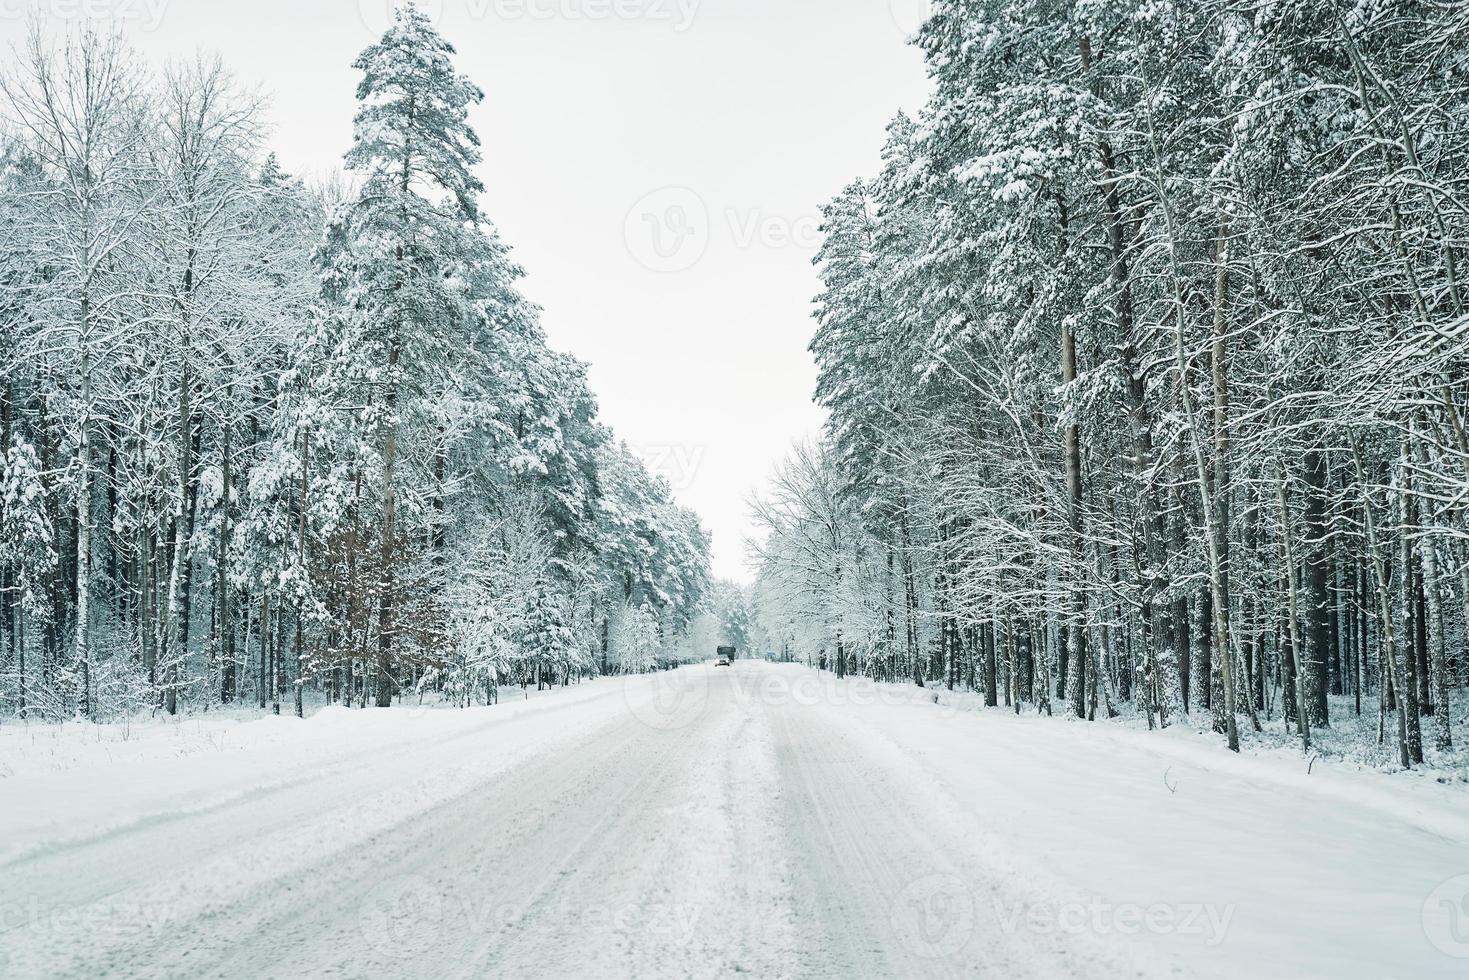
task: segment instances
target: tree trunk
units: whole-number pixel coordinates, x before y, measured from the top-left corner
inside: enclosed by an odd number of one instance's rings
[[[1452,715],[1446,665],[1445,636],[1436,535],[1424,532],[1418,539],[1419,556],[1423,571],[1423,588],[1425,599],[1432,694],[1437,706],[1435,714],[1435,746],[1440,752],[1452,749],[1451,721]],[[1428,472],[1431,461],[1426,441],[1419,439],[1417,449],[1421,472]]]
[[[178,414],[179,434],[179,511],[175,521],[172,547],[173,559],[169,591],[168,625],[177,649],[168,652],[165,667],[165,708],[169,715],[177,713],[177,693],[180,680],[180,665],[188,656],[192,595],[192,544],[194,525],[195,498],[193,475],[193,453],[194,445],[192,403],[193,382],[191,369],[186,361],[182,374]]]
[[[16,638],[18,629],[17,622],[21,607],[14,573],[7,567],[0,563],[0,634],[4,639],[6,652],[19,657],[21,714],[24,715],[25,683],[23,653],[17,645]],[[0,388],[0,479],[4,476],[6,468],[3,464],[12,450],[12,384],[7,376]]]
[[[259,636],[259,667],[258,700],[260,709],[266,708],[268,700],[273,697],[269,656],[269,589],[262,588],[258,618]]]
[[[1386,710],[1389,685],[1395,692],[1401,689],[1396,677],[1398,670],[1394,627],[1390,603],[1390,592],[1387,568],[1377,536],[1375,518],[1370,500],[1367,496],[1367,484],[1360,446],[1353,446],[1359,485],[1363,494],[1364,529],[1366,533],[1368,553],[1375,573],[1378,599],[1379,636],[1384,676],[1383,692],[1379,707],[1381,713]],[[1400,762],[1404,768],[1411,768],[1413,760],[1409,746],[1406,711],[1403,698],[1397,697],[1398,735]]]
[[[1223,726],[1229,732],[1232,747],[1238,738],[1232,733],[1236,698],[1233,674],[1233,635],[1231,631],[1231,540],[1230,407],[1227,341],[1229,317],[1229,278],[1230,226],[1228,216],[1221,214],[1216,249],[1216,274],[1211,366],[1214,395],[1214,458],[1212,503],[1214,510],[1215,569],[1213,597],[1214,648],[1219,659],[1224,698],[1216,714],[1216,728],[1220,726],[1219,712],[1228,713]]]
[[[221,450],[222,490],[217,583],[217,627],[222,670],[221,693],[223,703],[228,704],[234,701],[236,694],[235,638],[232,590],[228,575],[229,551],[231,543],[231,499],[233,487],[232,464],[232,427],[227,420],[221,423]]]
[[[1296,583],[1295,558],[1290,527],[1290,515],[1286,493],[1283,470],[1277,484],[1277,494],[1282,528],[1281,535],[1283,566],[1287,582],[1288,605],[1287,618],[1292,659],[1297,659],[1302,646],[1298,592]],[[1301,738],[1303,751],[1309,751],[1311,744],[1311,728],[1308,719],[1307,699],[1305,673],[1297,663],[1293,663],[1291,672],[1297,683],[1296,715],[1298,730]]]
[[[381,593],[379,597],[378,634],[378,662],[376,676],[375,705],[381,708],[391,707],[393,693],[394,573],[394,548],[396,504],[395,471],[398,447],[397,388],[395,375],[400,356],[399,341],[395,337],[389,354],[382,455],[383,477],[382,504],[382,533],[380,563]]]
[[[307,586],[306,544],[309,497],[310,428],[304,428],[301,436],[302,448],[301,478],[298,523],[298,573],[303,577],[298,586],[298,599],[296,605],[294,654],[295,670],[294,708],[297,718],[304,718],[304,685],[303,666],[305,599],[305,590]]]
[[[987,629],[987,637],[984,647],[983,674],[983,681],[985,689],[985,704],[989,707],[997,707],[999,702],[997,650],[998,639],[996,635],[997,625],[997,620],[992,620]]]
[[[1413,616],[1415,601],[1413,586],[1413,549],[1411,535],[1406,530],[1400,535],[1398,593],[1405,629],[1402,641],[1397,648],[1402,659],[1393,683],[1402,703],[1408,753],[1414,763],[1424,762],[1421,729],[1421,708],[1418,695]],[[1416,510],[1410,487],[1410,458],[1405,444],[1399,463],[1397,486],[1398,526],[1407,530],[1416,522]]]
[[[91,504],[92,488],[90,480],[91,460],[91,407],[92,391],[90,337],[91,308],[89,292],[83,291],[81,305],[81,337],[80,350],[81,394],[81,417],[78,450],[76,563],[75,572],[76,594],[75,659],[82,676],[82,714],[90,720],[96,720],[92,691],[92,671],[90,639],[91,601]]]
[[[1306,710],[1310,724],[1321,726],[1328,725],[1329,660],[1331,641],[1328,608],[1330,599],[1328,584],[1328,529],[1325,511],[1327,488],[1327,471],[1324,450],[1314,446],[1305,453],[1303,476],[1306,489],[1304,515],[1309,550],[1305,558],[1304,575],[1303,616],[1305,640]]]

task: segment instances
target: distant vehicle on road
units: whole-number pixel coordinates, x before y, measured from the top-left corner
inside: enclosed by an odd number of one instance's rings
[[[731,646],[722,646],[717,648],[717,655],[716,666],[730,666],[734,660],[736,655],[736,648]]]

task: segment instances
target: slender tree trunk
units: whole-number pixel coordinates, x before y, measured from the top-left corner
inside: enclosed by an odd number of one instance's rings
[[[914,684],[919,687],[924,687],[924,679],[918,647],[918,629],[917,618],[918,604],[917,589],[912,557],[912,542],[911,529],[906,512],[907,503],[904,499],[904,513],[901,519],[903,542],[902,560],[905,588],[906,628],[907,652]]]
[[[192,404],[193,383],[192,372],[186,360],[182,374],[178,415],[179,433],[179,511],[175,521],[172,547],[173,559],[169,590],[168,625],[177,649],[169,651],[165,668],[165,708],[169,715],[176,714],[181,664],[188,656],[192,595],[192,542],[194,526],[195,496],[193,489],[194,447]]]
[[[271,690],[271,673],[269,659],[269,590],[262,587],[258,619],[259,631],[259,675],[258,692],[259,708],[266,708],[268,700],[274,696]]]
[[[1306,656],[1304,664],[1307,679],[1305,707],[1311,725],[1324,726],[1329,722],[1328,700],[1329,682],[1328,662],[1331,644],[1328,612],[1329,596],[1327,573],[1329,527],[1326,518],[1327,470],[1324,451],[1317,446],[1306,451],[1303,475],[1306,490],[1304,514],[1309,551],[1305,557],[1303,608]]]
[[[1290,514],[1285,486],[1285,477],[1283,469],[1276,486],[1282,528],[1281,535],[1283,566],[1287,582],[1288,603],[1287,616],[1292,658],[1296,658],[1302,647],[1298,592],[1296,582],[1295,566],[1296,562],[1290,528]],[[1297,680],[1297,701],[1298,709],[1295,713],[1303,751],[1309,751],[1311,744],[1311,727],[1308,721],[1308,712],[1304,707],[1307,702],[1305,673],[1297,663],[1292,665],[1292,674]]]
[[[1101,171],[1099,186],[1109,257],[1108,275],[1119,338],[1119,366],[1123,375],[1123,395],[1134,451],[1131,461],[1143,534],[1147,574],[1141,597],[1145,618],[1151,623],[1154,598],[1167,587],[1164,554],[1164,527],[1153,484],[1154,443],[1152,414],[1147,401],[1147,377],[1137,348],[1136,327],[1129,257],[1129,232],[1124,218],[1119,179],[1112,146],[1105,137],[1095,143]],[[1083,72],[1090,72],[1092,65],[1092,45],[1089,37],[1083,36],[1076,42]],[[1091,90],[1099,99],[1104,97],[1100,84],[1092,83]]]
[[[1424,762],[1421,727],[1421,706],[1418,695],[1417,666],[1414,617],[1415,597],[1413,586],[1413,549],[1411,535],[1405,530],[1416,523],[1416,509],[1410,486],[1410,459],[1408,447],[1404,444],[1399,464],[1397,485],[1398,525],[1405,529],[1399,540],[1399,599],[1403,614],[1404,636],[1398,647],[1402,661],[1393,683],[1403,704],[1408,752],[1414,763]]]
[[[361,593],[361,584],[358,572],[359,528],[361,518],[362,472],[358,467],[354,474],[353,500],[349,516],[347,544],[347,613],[343,639],[346,655],[343,701],[344,706],[350,707],[353,695],[354,673],[353,657],[354,637],[360,627],[365,647],[367,627]],[[365,655],[362,681],[366,683]]]
[[[297,718],[304,718],[304,683],[303,668],[305,596],[307,570],[306,557],[306,545],[309,499],[310,431],[308,426],[301,433],[302,451],[301,477],[298,524],[298,551],[297,558],[299,573],[302,577],[296,607],[294,652],[295,670],[294,708]]]
[[[1175,318],[1175,353],[1177,361],[1180,399],[1191,436],[1202,513],[1205,525],[1205,541],[1209,564],[1209,586],[1210,617],[1213,625],[1212,640],[1216,650],[1223,703],[1215,706],[1216,728],[1222,728],[1231,751],[1239,751],[1239,742],[1235,715],[1236,699],[1231,651],[1227,598],[1225,587],[1221,534],[1215,517],[1216,513],[1209,473],[1204,454],[1204,442],[1190,387],[1188,364],[1185,348],[1183,307],[1179,304]]]
[[[20,659],[20,696],[22,717],[24,713],[25,681],[23,665],[23,654],[16,642],[18,617],[21,613],[18,576],[7,566],[0,562],[0,636],[4,636],[5,650]],[[12,451],[12,406],[13,390],[9,377],[5,377],[0,385],[0,480],[4,477],[7,459]]]
[[[1436,537],[1433,533],[1422,533],[1417,540],[1422,569],[1428,631],[1429,672],[1432,680],[1432,694],[1437,706],[1435,714],[1435,746],[1440,752],[1452,749],[1451,719],[1452,714],[1447,673],[1444,622]],[[1426,440],[1418,439],[1417,452],[1422,472],[1427,472],[1431,463]]]
[[[228,421],[221,421],[221,454],[222,490],[217,578],[218,633],[222,672],[221,691],[223,703],[232,703],[236,696],[235,630],[232,594],[228,571],[232,531],[231,516],[231,500],[233,491],[232,426]]]
[[[28,717],[28,683],[25,644],[25,596],[22,591],[21,576],[15,570],[0,567],[0,617],[7,648],[16,660],[18,683],[18,717],[23,720]],[[13,408],[14,390],[8,376],[0,388],[0,462],[4,462],[13,449]],[[0,477],[6,468],[0,464]]]
[[[284,659],[287,619],[283,603],[282,608],[277,611],[272,639],[271,650],[272,697],[271,708],[274,715],[280,715],[280,694],[284,690],[286,681]]]
[[[1069,610],[1071,621],[1068,631],[1069,640],[1062,645],[1070,647],[1072,683],[1071,711],[1080,718],[1086,715],[1086,596],[1084,580],[1084,563],[1080,426],[1074,415],[1064,428],[1063,451],[1067,484],[1070,563]],[[1078,376],[1076,341],[1069,319],[1062,317],[1060,327],[1060,366],[1063,386],[1074,386]],[[1058,192],[1054,195],[1058,211],[1058,250],[1063,262],[1069,249],[1069,216],[1066,198]],[[1067,683],[1066,652],[1062,652],[1062,687]]]
[[[1083,718],[1087,716],[1086,705],[1088,649],[1086,622],[1085,558],[1083,540],[1081,464],[1080,459],[1079,427],[1073,423],[1066,428],[1066,458],[1071,573],[1069,621],[1063,628],[1068,632],[1071,662],[1071,688],[1070,707],[1073,714]],[[1070,382],[1076,378],[1074,340],[1065,329],[1063,343],[1069,354],[1062,357],[1069,362],[1064,373]]]
[[[25,612],[23,604],[17,608],[12,623],[13,632],[12,640],[16,654],[19,678],[19,696],[18,715],[23,720],[29,717],[27,678],[25,650]]]
[[[1379,709],[1381,713],[1386,711],[1389,686],[1395,693],[1401,686],[1396,679],[1398,669],[1392,611],[1390,607],[1390,590],[1386,565],[1376,531],[1375,519],[1370,499],[1367,495],[1367,484],[1360,446],[1353,446],[1359,484],[1363,494],[1364,529],[1366,533],[1368,553],[1376,576],[1379,620],[1379,635],[1384,677],[1383,693]],[[1400,764],[1405,768],[1411,768],[1413,761],[1409,746],[1406,708],[1403,698],[1399,697],[1397,708]]]
[[[91,506],[91,449],[92,407],[91,316],[90,287],[83,290],[81,302],[81,341],[79,347],[81,391],[81,417],[78,448],[76,566],[75,571],[76,594],[75,659],[82,676],[82,715],[96,721],[92,692],[93,683],[90,638],[91,605],[91,549],[92,529]],[[90,263],[90,259],[84,255],[84,263]]]
[[[999,695],[997,650],[998,638],[996,634],[998,619],[991,621],[988,630],[988,638],[984,648],[983,673],[983,681],[985,689],[985,704],[989,707],[997,707],[999,702]]]
[[[1220,660],[1220,674],[1224,692],[1222,710],[1230,715],[1224,727],[1228,730],[1234,726],[1233,714],[1236,702],[1233,668],[1234,636],[1231,629],[1231,541],[1230,404],[1228,341],[1230,298],[1229,264],[1231,231],[1228,216],[1221,213],[1216,246],[1215,294],[1211,365],[1214,400],[1214,458],[1212,499],[1217,568],[1213,598],[1214,648]],[[1230,735],[1231,742],[1236,742],[1238,737]]]
[[[394,561],[396,502],[395,472],[398,445],[397,386],[395,377],[400,355],[399,344],[395,337],[389,356],[382,455],[383,479],[382,504],[382,534],[380,564],[380,587],[378,625],[378,658],[375,700],[377,707],[384,708],[391,706],[393,691],[394,590],[395,586]]]

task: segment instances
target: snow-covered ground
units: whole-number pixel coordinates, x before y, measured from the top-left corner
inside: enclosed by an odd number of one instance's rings
[[[308,719],[212,717],[131,726],[0,726],[0,977],[945,977],[1064,977],[1458,978],[1469,967],[1469,790],[1463,781],[1383,772],[1271,750],[1241,757],[1184,728],[1158,733],[956,707],[926,691],[836,679],[798,666],[748,663],[594,682],[484,709],[357,711],[328,707]]]

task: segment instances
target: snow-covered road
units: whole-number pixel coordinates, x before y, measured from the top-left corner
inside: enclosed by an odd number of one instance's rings
[[[0,778],[0,977],[835,977],[1460,977],[1469,967],[1454,944],[1453,885],[1469,868],[1461,790],[1415,783],[1398,793],[1377,773],[1301,773],[1275,759],[1239,759],[1192,740],[946,709],[919,691],[834,680],[803,668],[746,663],[580,685],[533,700],[468,711],[324,712],[304,723],[279,718],[219,729],[177,727],[165,752],[144,733],[110,748],[108,764],[47,748],[62,761]],[[19,752],[14,729],[0,734],[0,761],[37,757],[36,740]]]

